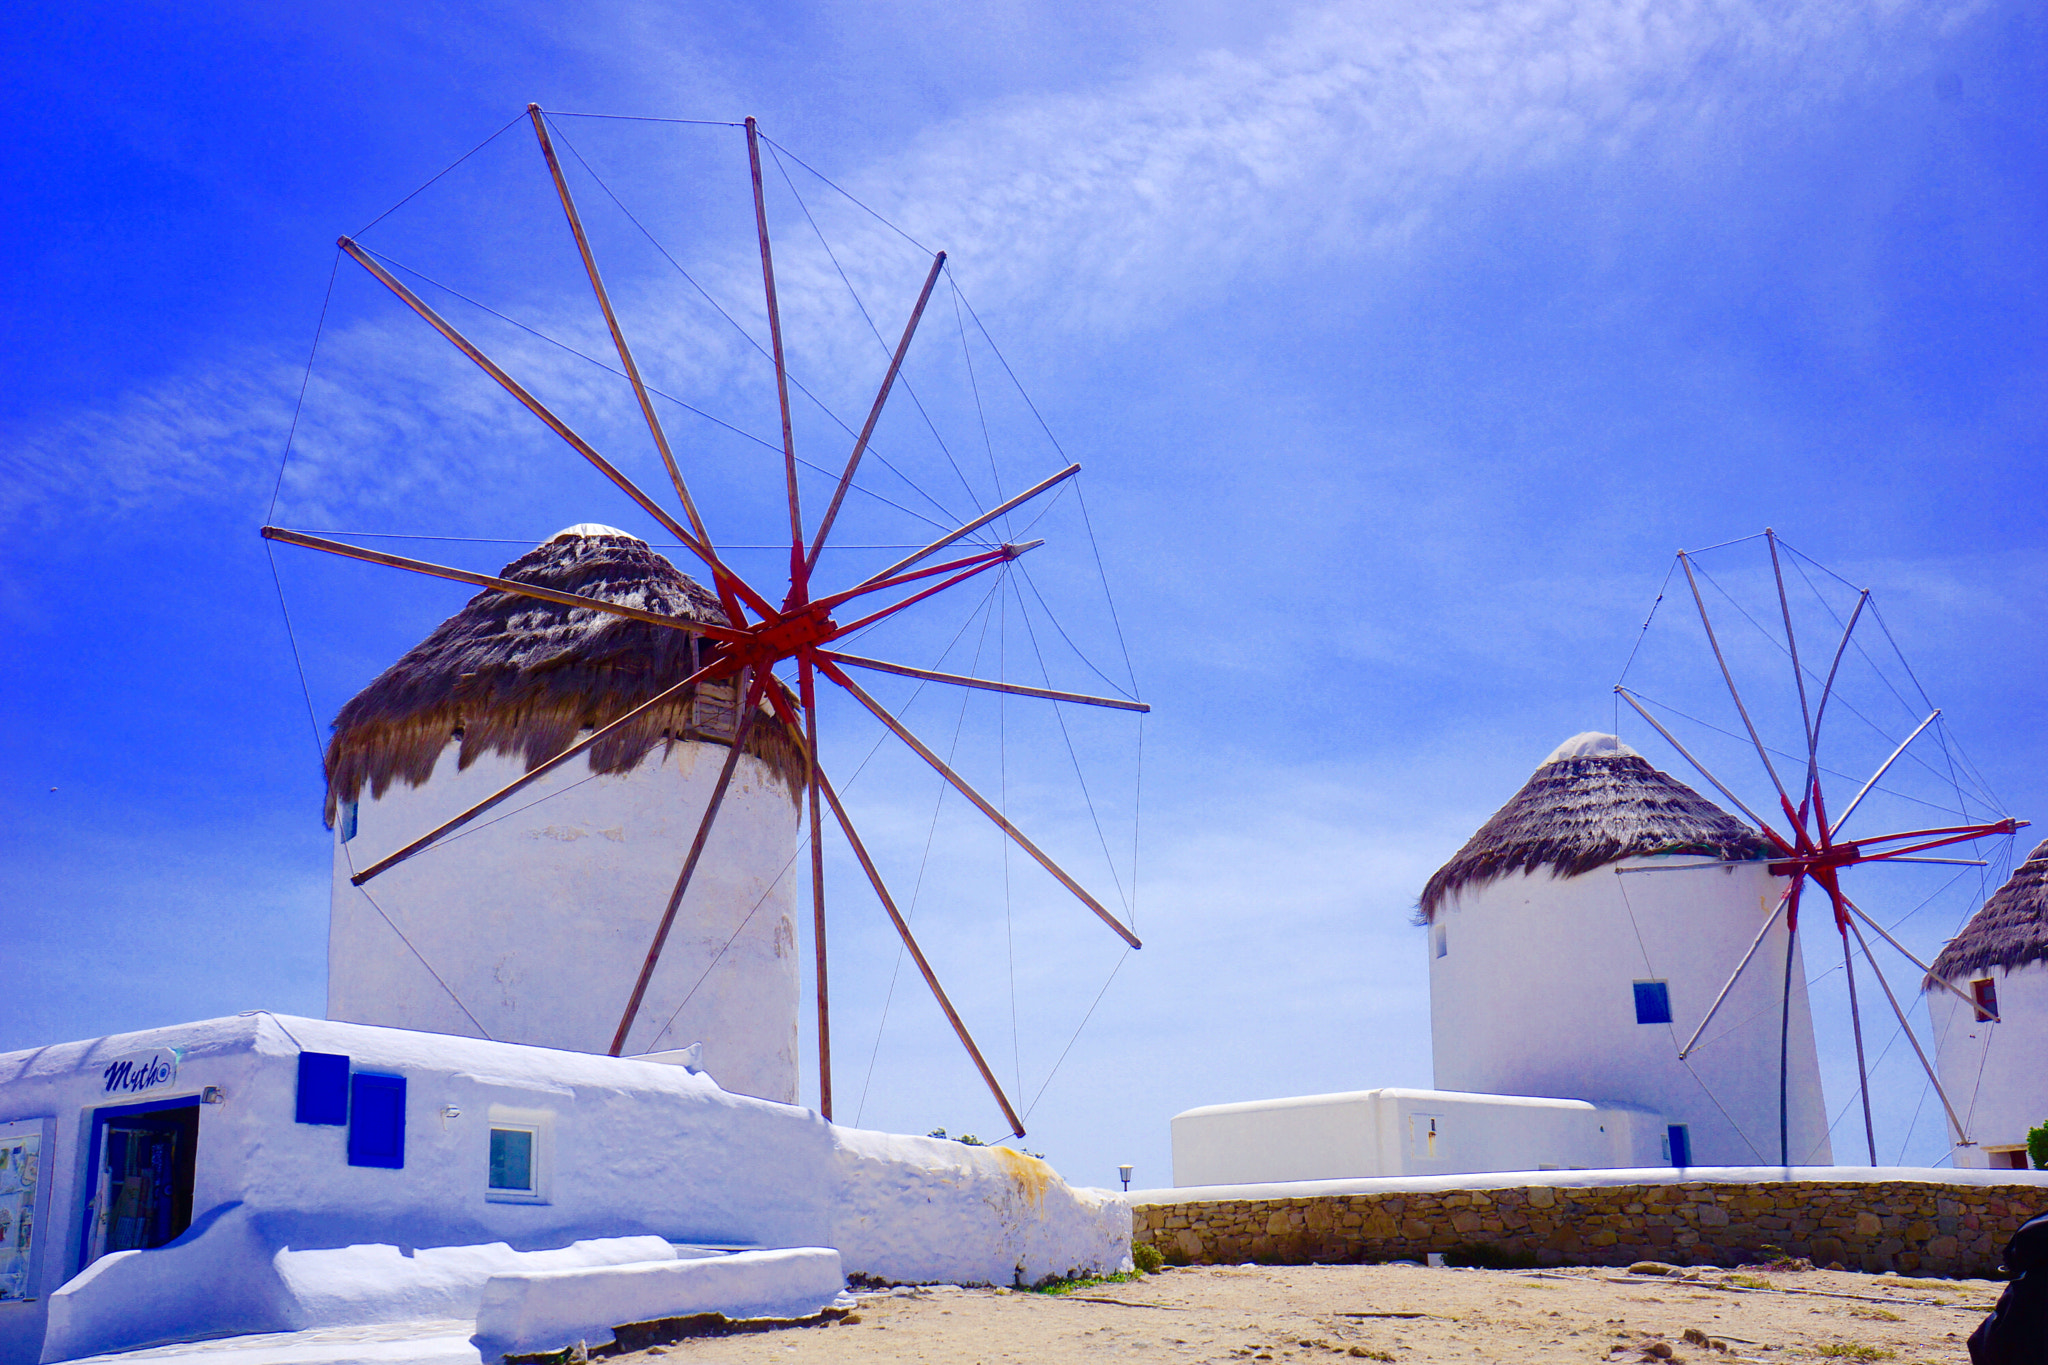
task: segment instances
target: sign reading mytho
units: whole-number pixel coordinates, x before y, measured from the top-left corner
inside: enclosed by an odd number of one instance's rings
[[[165,1048],[135,1053],[113,1060],[105,1065],[101,1074],[104,1096],[131,1095],[167,1088],[175,1082],[182,1054],[179,1050]]]

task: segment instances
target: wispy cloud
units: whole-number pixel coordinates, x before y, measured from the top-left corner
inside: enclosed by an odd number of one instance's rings
[[[1305,12],[1284,35],[1251,52],[1214,52],[1184,68],[972,112],[920,138],[916,150],[846,173],[842,182],[931,245],[950,248],[964,283],[1010,318],[1034,313],[1045,325],[1024,346],[1055,349],[1072,329],[1121,333],[1156,324],[1201,303],[1247,272],[1299,277],[1305,265],[1400,244],[1441,211],[1448,195],[1485,177],[1526,173],[1571,157],[1616,155],[1655,143],[1680,160],[1726,116],[1785,118],[1826,102],[1848,86],[1894,78],[1969,7],[1555,0],[1480,4],[1338,4]],[[282,444],[299,378],[297,359],[247,353],[210,355],[175,377],[25,437],[10,457],[13,517],[125,508],[195,496],[247,497],[260,490]],[[410,469],[386,471],[386,495],[410,498],[482,449],[530,439],[481,388],[425,388],[423,350],[440,343],[401,328],[354,326],[333,337],[301,430],[301,491],[320,508],[322,464],[354,445],[405,446]],[[786,284],[794,301],[825,317],[812,368],[863,376],[833,389],[833,402],[856,402],[876,345],[825,259],[792,257]],[[738,385],[748,346],[729,331],[672,312],[648,348],[710,359],[694,378],[711,387]],[[900,249],[863,267],[862,239],[882,229],[825,193],[814,208],[848,247],[856,284],[880,299],[903,292]],[[521,341],[511,355],[609,412],[620,400],[601,375]],[[712,271],[716,286],[745,299],[748,264],[737,256]],[[588,324],[542,318],[568,332]]]

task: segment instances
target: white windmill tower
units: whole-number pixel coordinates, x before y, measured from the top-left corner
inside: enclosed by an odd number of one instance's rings
[[[2043,842],[1984,905],[1933,961],[1930,979],[1924,983],[1944,1088],[1963,1109],[1971,1143],[1954,1143],[1954,1163],[1959,1167],[2028,1168],[2027,1131],[2048,1122],[2048,963],[2048,842]]]
[[[649,913],[667,897],[734,738],[736,684],[702,681],[615,731],[455,838],[398,863],[376,885],[355,882],[418,835],[481,801],[698,668],[704,637],[628,618],[487,589],[391,666],[340,711],[328,753],[328,817],[335,830],[328,1014],[338,1019],[601,1053],[612,1040],[619,1007],[646,959]],[[695,889],[654,974],[626,1049],[635,1053],[702,1043],[701,1065],[730,1090],[790,1103],[796,1098],[799,989],[793,879],[803,764],[781,721],[758,714],[695,875]],[[606,526],[577,525],[512,562],[500,577],[677,617],[720,620],[718,600],[638,539]]]
[[[1664,1121],[1664,1158],[1678,1165],[1751,1165],[1772,1161],[1778,1150],[1780,1027],[1790,1025],[1789,1127],[1800,1162],[1831,1160],[1813,1032],[1795,944],[1789,1010],[1781,1021],[1780,984],[1759,973],[1738,984],[1727,1036],[1688,1063],[1676,1045],[1700,1022],[1782,897],[1783,883],[1760,858],[1763,836],[1607,735],[1587,733],[1568,739],[1428,883],[1419,910],[1428,927],[1435,1085],[1443,1090],[1580,1099],[1653,1111]],[[1786,959],[1786,929],[1776,923],[1763,939]],[[1684,876],[1639,875],[1678,867],[1711,868]]]

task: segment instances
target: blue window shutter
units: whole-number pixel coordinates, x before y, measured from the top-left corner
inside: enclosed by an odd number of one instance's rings
[[[406,1082],[404,1077],[358,1073],[350,1077],[351,1105],[348,1144],[349,1165],[401,1169],[404,1165]]]
[[[1691,1163],[1688,1129],[1686,1125],[1668,1125],[1668,1141],[1671,1162],[1674,1167],[1689,1167]]]
[[[296,1121],[300,1123],[338,1126],[348,1123],[350,1059],[347,1055],[301,1052],[298,1058]]]
[[[1670,1005],[1667,983],[1662,981],[1638,981],[1633,984],[1637,1024],[1648,1024],[1671,1023],[1673,1018]]]

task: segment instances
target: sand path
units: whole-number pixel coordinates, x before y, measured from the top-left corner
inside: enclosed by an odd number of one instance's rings
[[[1735,1275],[1708,1270],[1695,1279],[1644,1278],[1602,1268],[1520,1272],[1395,1266],[1175,1268],[1136,1282],[1098,1286],[1063,1296],[1001,1290],[901,1290],[864,1298],[856,1320],[828,1327],[683,1341],[618,1359],[640,1362],[801,1362],[925,1361],[937,1365],[1118,1360],[1211,1362],[1339,1360],[1572,1362],[1656,1360],[1660,1341],[1673,1360],[1966,1362],[1965,1340],[2002,1288],[1989,1281],[1942,1281],[1824,1271]],[[1726,1347],[1686,1340],[1687,1329]]]

